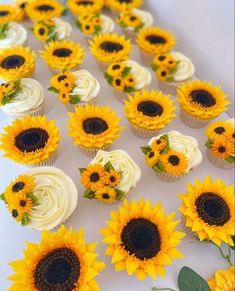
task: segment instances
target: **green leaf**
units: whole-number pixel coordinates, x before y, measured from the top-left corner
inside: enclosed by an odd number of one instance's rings
[[[233,239],[234,245],[229,247],[234,250],[235,250],[235,235],[233,235],[232,237],[231,235],[232,241]]]
[[[135,92],[136,91],[135,88],[131,87],[129,87],[125,86],[124,88],[124,92],[129,93]]]
[[[21,221],[21,225],[24,226],[28,224],[29,222],[29,217],[27,213],[24,213]]]
[[[54,87],[50,86],[48,89],[48,91],[50,91],[54,93],[59,93],[59,91]]]
[[[234,156],[230,156],[224,160],[228,161],[227,162],[231,163],[235,163],[235,157]]]
[[[38,202],[38,198],[33,194],[33,192],[29,193],[27,193],[27,197],[31,199],[33,204],[36,204]]]
[[[79,30],[82,31],[82,25],[80,21],[78,20],[76,20],[76,25]]]
[[[84,198],[93,199],[95,197],[95,193],[88,189],[86,189],[83,195]]]
[[[156,64],[152,63],[150,66],[154,72],[158,69],[158,66]]]
[[[161,162],[159,160],[153,167],[153,168],[156,172],[161,173],[165,171],[165,170]]]
[[[9,24],[7,23],[0,25],[0,39],[4,39],[6,36],[6,31],[8,30],[9,26]]]
[[[80,102],[81,100],[81,99],[80,95],[70,95],[70,99],[69,103],[72,104],[76,104]]]
[[[129,75],[130,72],[132,68],[130,67],[125,67],[122,72],[121,74],[123,78]]]
[[[150,146],[143,146],[141,147],[140,147],[142,152],[146,155],[150,153],[152,150]]]
[[[3,192],[0,196],[0,200],[4,201],[5,202],[6,202],[5,197]]]
[[[140,29],[144,27],[144,23],[142,23],[134,29],[135,33],[138,33]]]
[[[121,27],[126,28],[128,26],[122,21],[118,23]]]
[[[195,271],[188,267],[183,267],[180,272],[178,276],[178,286],[180,291],[210,291],[210,288],[207,282],[198,274]]]
[[[121,201],[125,195],[125,192],[118,189],[116,189],[116,194],[117,192],[116,199],[116,200]]]
[[[57,32],[55,32],[49,36],[46,41],[46,43],[49,43],[50,41],[54,41],[58,39],[58,35]]]
[[[106,71],[104,74],[104,77],[107,81],[109,85],[112,85],[113,79],[112,75],[111,77]]]
[[[86,168],[79,168],[80,174],[82,174],[85,170],[86,172]]]
[[[98,25],[100,26],[96,26],[93,34],[94,36],[101,33],[102,31],[102,26]]]
[[[174,77],[170,76],[171,77],[168,77],[166,81],[169,82],[173,82],[174,81]]]
[[[105,171],[109,171],[108,172],[111,170],[115,170],[111,162],[109,160],[104,166]]]
[[[204,146],[205,145],[208,149],[210,149],[213,143],[213,141],[209,139],[205,142]]]
[[[62,13],[62,16],[66,16],[68,11],[67,9],[64,9]]]
[[[162,149],[160,153],[162,154],[167,153],[170,149],[170,147],[168,143],[165,148],[163,150]]]

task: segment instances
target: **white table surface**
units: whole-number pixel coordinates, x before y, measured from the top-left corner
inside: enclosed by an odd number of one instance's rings
[[[216,269],[227,267],[226,263],[220,256],[217,249],[209,244],[201,244],[188,237],[184,238],[179,248],[185,255],[185,259],[175,260],[173,265],[166,268],[167,274],[164,279],[159,277],[155,280],[148,278],[140,282],[133,276],[129,277],[126,272],[115,272],[113,267],[110,263],[110,258],[104,254],[106,245],[101,242],[100,228],[104,227],[110,211],[118,208],[118,203],[111,206],[88,200],[82,198],[83,187],[80,183],[78,168],[86,166],[91,159],[82,154],[73,144],[72,140],[67,134],[67,119],[66,108],[58,101],[53,93],[46,91],[46,114],[49,119],[55,119],[60,128],[62,137],[59,149],[59,156],[56,162],[55,166],[65,171],[75,182],[78,188],[79,196],[77,208],[71,217],[66,223],[67,227],[73,226],[75,230],[83,226],[85,230],[85,235],[87,242],[98,242],[99,259],[103,260],[106,264],[106,269],[97,277],[102,291],[150,291],[152,286],[177,288],[177,275],[182,266],[190,266],[206,278],[211,277]],[[230,9],[233,1],[217,1],[208,0],[192,1],[179,0],[176,5],[171,1],[161,0],[158,8],[155,0],[148,0],[147,5],[151,11],[158,11],[156,18],[156,24],[171,28],[175,33],[179,43],[176,48],[189,55],[196,65],[197,75],[207,79],[214,79],[224,73],[223,82],[218,82],[226,87],[227,92],[233,93],[233,84],[227,81],[226,71],[232,73],[227,77],[231,80],[233,72],[232,52],[233,42],[232,30],[233,14]],[[215,179],[221,177],[228,185],[233,183],[233,173],[229,170],[223,170],[216,168],[209,163],[205,155],[204,140],[205,142],[204,130],[191,129],[182,124],[178,116],[164,131],[175,129],[198,138],[204,159],[202,164],[182,180],[174,183],[164,183],[157,179],[153,170],[147,167],[139,147],[146,144],[147,140],[136,137],[131,131],[123,113],[122,106],[114,97],[112,88],[108,86],[87,48],[85,60],[81,67],[92,72],[102,85],[97,104],[102,105],[109,105],[116,110],[121,119],[121,124],[126,127],[121,136],[114,144],[112,149],[125,149],[138,164],[142,171],[142,178],[128,200],[141,198],[150,199],[152,203],[161,202],[167,214],[178,209],[180,202],[177,193],[186,191],[186,182],[190,181],[194,183],[196,176],[202,179],[209,174]],[[0,204],[0,290],[5,291],[10,284],[6,278],[11,274],[11,268],[7,265],[10,261],[22,258],[22,250],[25,246],[25,241],[38,242],[40,237],[40,232],[22,227],[12,220],[3,202]],[[209,19],[213,16],[210,11],[216,12],[216,17],[224,28],[223,32],[216,41],[218,25],[213,26],[213,22],[207,21],[205,27],[199,25],[200,29],[194,37],[201,40],[201,45],[193,48],[192,43],[187,44],[187,38],[192,39],[193,19],[196,13],[190,8],[197,2],[198,7],[205,5],[205,10],[198,11],[200,19],[204,15]],[[16,175],[24,173],[27,168],[2,157],[1,151],[0,162],[0,175],[1,179],[0,192],[3,192],[6,187]],[[46,90],[49,85],[50,72],[38,55],[36,70],[36,79],[40,81]],[[177,6],[178,12],[182,17],[187,11],[191,13],[187,18],[187,25],[180,26],[176,23],[183,23],[182,18],[166,19],[160,13],[164,13],[163,5],[167,14],[177,15],[177,11],[173,11]],[[217,52],[223,45],[227,48],[227,52],[223,51],[224,59],[221,63],[209,62],[213,59],[210,48],[214,47],[213,52]],[[85,46],[87,42],[74,26],[72,39],[80,42]],[[10,119],[0,111],[0,128],[10,123]],[[29,32],[29,45],[35,49],[39,48],[39,44]],[[139,52],[136,46],[131,56],[135,60],[139,61]],[[157,83],[154,78],[150,88],[157,89]],[[220,118],[225,120],[229,116],[224,114]],[[202,64],[198,61],[202,52]],[[206,59],[208,59],[208,65],[204,68]],[[30,23],[25,23],[26,27],[30,27]],[[182,224],[177,229],[183,230]],[[177,211],[177,219],[180,215]],[[204,34],[205,30],[210,33]],[[179,42],[184,40],[184,44]]]

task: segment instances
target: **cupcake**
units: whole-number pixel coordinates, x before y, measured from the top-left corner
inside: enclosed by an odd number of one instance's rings
[[[170,131],[170,132],[151,138],[147,146],[141,147],[142,152],[145,154],[145,160],[146,164],[152,168],[156,172],[158,177],[162,180],[168,182],[173,182],[181,178],[192,170],[200,164],[202,160],[202,155],[200,149],[199,149],[197,140],[193,137],[184,135],[177,131]]]
[[[107,81],[109,85],[113,86],[115,90],[115,94],[119,101],[124,101],[122,100],[126,98],[126,94],[130,94],[143,89],[150,85],[152,78],[150,71],[146,68],[140,65],[136,62],[132,60],[128,60],[120,63],[115,63],[110,65],[107,70],[104,74],[104,76]]]
[[[184,124],[190,127],[195,128],[201,128],[207,125],[209,121],[215,118],[227,109],[229,102],[227,96],[220,87],[212,85],[210,82],[197,80],[184,83],[180,86],[177,89],[178,100],[181,108],[181,119]]]
[[[0,23],[0,49],[3,49],[15,46],[24,45],[27,43],[27,30],[21,25],[15,22],[9,22],[2,25]]]
[[[24,174],[17,177],[6,189],[1,198],[6,204],[13,218],[22,225],[41,231],[42,230],[49,230],[54,228],[63,223],[74,211],[77,204],[78,194],[77,189],[72,179],[66,175],[63,171],[54,167],[37,167],[39,168],[31,169]]]
[[[70,109],[73,109],[75,105],[82,105],[95,103],[97,97],[100,91],[100,87],[99,83],[89,71],[85,70],[81,70],[73,72],[64,72],[57,74],[52,77],[50,82],[51,84],[50,90],[57,93],[59,99],[63,104],[67,104]]]
[[[41,52],[41,56],[52,71],[59,71],[68,69],[72,69],[77,67],[82,63],[84,55],[85,50],[81,47],[79,43],[76,43],[70,40],[63,40],[61,41],[52,41],[46,45],[44,50],[42,51]]]
[[[164,95],[159,91],[146,91],[144,90],[139,92],[135,92],[132,97],[130,94],[128,100],[124,100],[125,104],[124,109],[126,117],[130,123],[132,129],[135,134],[140,137],[145,138],[151,137],[157,134],[158,131],[166,126],[175,116],[174,112],[176,108],[173,105],[173,101],[171,101],[169,95]]]
[[[1,89],[0,90],[3,94],[2,102],[0,102],[0,105],[4,113],[5,113],[13,118],[20,118],[28,115],[35,116],[42,115],[44,107],[44,90],[41,84],[37,80],[29,78],[23,78],[16,81],[11,81],[4,83],[0,85]]]
[[[127,59],[128,59],[129,55],[131,51],[132,47],[130,40],[128,40],[123,36],[113,33],[103,33],[105,34],[98,35],[93,38],[93,40],[90,40],[90,50],[92,54],[96,59],[101,68],[102,69],[106,68],[107,64],[123,61]]]
[[[178,194],[182,201],[182,205],[179,209],[183,216],[185,223],[186,230],[200,241],[208,241],[220,247],[223,242],[233,247],[234,243],[232,238],[235,234],[234,227],[234,197],[233,186],[227,186],[222,180],[218,179],[216,181],[212,181],[211,176],[206,176],[203,182],[197,179],[195,186],[188,182],[186,194]]]
[[[81,182],[86,189],[83,195],[83,197],[90,199],[95,199],[101,202],[109,204],[118,201],[122,200],[137,184],[141,177],[141,172],[139,167],[125,151],[121,150],[115,150],[110,152],[99,150],[96,155],[87,168],[80,168]]]
[[[111,9],[112,12],[116,14],[118,14],[124,11],[133,9],[134,8],[138,8],[143,4],[143,0],[133,0],[129,1],[117,0],[106,0],[106,6]]]
[[[75,144],[79,146],[84,153],[89,156],[94,157],[96,153],[100,149],[106,149],[111,146],[115,139],[119,137],[121,130],[124,128],[119,125],[120,118],[116,114],[114,110],[107,106],[84,105],[86,106],[77,106],[74,113],[68,113],[69,118],[68,125],[69,130],[69,134],[73,139]]]
[[[226,169],[230,168],[234,168],[235,158],[235,140],[234,121],[234,117],[232,119],[221,121],[216,122],[212,124],[206,129],[205,133],[206,133],[207,140],[204,145],[207,147],[207,156],[210,162],[217,167]]]
[[[102,9],[104,4],[104,0],[67,0],[67,5],[70,11],[76,18],[81,15],[85,15],[98,14]]]
[[[153,56],[157,55],[158,54],[164,54],[170,51],[175,47],[176,41],[174,35],[170,32],[166,30],[162,29],[158,27],[149,27],[141,29],[137,35],[136,42],[140,49],[142,62],[148,65],[151,63]]]
[[[195,68],[193,64],[189,58],[179,52],[170,52],[172,53],[160,54],[155,56],[151,65],[152,68],[155,73],[158,83],[159,89],[164,92],[168,93],[172,95],[176,95],[176,88],[184,82],[193,80],[195,78],[194,76]]]
[[[29,47],[17,46],[14,47],[2,49],[0,51],[0,80],[4,81],[13,80],[26,77],[33,77],[35,69],[35,60],[36,56],[34,51],[31,51]]]
[[[58,128],[53,120],[48,121],[45,116],[40,116],[36,117],[32,116],[28,116],[23,118],[12,121],[11,125],[7,126],[3,128],[4,132],[0,136],[0,150],[4,151],[4,156],[18,163],[31,167],[51,165],[54,163],[56,155],[56,151],[58,147],[59,143],[60,136]]]

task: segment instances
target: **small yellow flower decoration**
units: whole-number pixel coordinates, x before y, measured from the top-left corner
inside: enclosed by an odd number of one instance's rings
[[[89,165],[81,174],[81,182],[84,186],[86,188],[92,191],[96,191],[104,186],[106,181],[106,173],[103,167],[104,166],[102,166],[98,164],[93,164],[95,165]]]
[[[116,20],[116,21],[121,27],[126,28],[131,28],[135,31],[133,32],[138,32],[142,27],[143,29],[144,24],[141,17],[133,11],[129,9],[121,12],[119,17]]]
[[[53,69],[62,70],[74,68],[82,63],[84,55],[84,48],[81,47],[79,43],[76,43],[70,40],[65,40],[61,41],[52,41],[48,44],[45,47],[44,51],[41,51],[41,55],[47,65]]]
[[[214,140],[211,146],[211,151],[214,156],[218,158],[225,159],[226,159],[235,155],[235,150],[234,143],[230,140],[225,137],[221,137],[219,138]]]
[[[155,150],[151,150],[150,152],[146,154],[145,159],[146,164],[151,167],[153,167],[158,162],[160,154],[159,151]]]
[[[77,17],[80,15],[86,14],[86,15],[98,13],[102,10],[104,4],[104,0],[68,0],[67,3],[67,5],[72,14],[76,17]]]
[[[97,255],[95,251],[97,243],[86,244],[84,237],[84,232],[82,228],[76,232],[71,228],[67,230],[65,226],[61,226],[56,232],[42,231],[41,241],[39,244],[31,243],[27,243],[27,247],[24,251],[24,257],[23,259],[11,262],[10,265],[15,272],[15,273],[8,278],[13,282],[9,290],[13,291],[20,290],[30,291],[35,290],[52,290],[56,288],[60,290],[72,290],[77,291],[81,290],[94,291],[99,291],[100,289],[95,279],[95,278],[106,265],[102,262],[97,260]]]
[[[220,269],[216,271],[214,277],[208,280],[208,283],[210,287],[211,291],[234,291],[235,289],[235,270],[234,266],[232,266],[227,269]]]
[[[180,104],[182,110],[188,114],[201,119],[206,120],[211,119],[216,117],[226,110],[228,106],[229,102],[227,96],[220,87],[212,85],[210,82],[196,80],[194,81],[186,82],[181,85],[177,89],[178,100]]]
[[[92,35],[94,36],[98,34],[102,33],[102,19],[101,15],[96,13],[97,14],[88,14],[82,15],[76,19],[76,24],[78,28],[78,29],[86,35]]]
[[[20,83],[21,85],[21,79],[20,79],[13,81],[9,81],[1,84],[0,87],[0,106],[3,106],[12,101],[16,95],[21,89]]]
[[[71,84],[73,84],[75,80],[75,77],[73,73],[71,72],[63,72],[59,73],[55,75],[54,74],[50,80],[51,87],[53,87],[57,89],[58,90],[59,90],[61,86],[61,82],[65,80],[69,82]]]
[[[232,125],[230,123],[225,120],[224,121],[220,121],[212,123],[212,124],[207,127],[205,133],[208,139],[212,141],[215,139],[225,136],[228,137],[232,135],[233,131],[234,130]]]
[[[121,131],[124,128],[119,125],[120,118],[116,116],[115,111],[111,110],[110,107],[102,106],[88,105],[83,106],[77,106],[74,113],[68,113],[69,117],[68,127],[69,129],[69,134],[74,140],[75,144],[88,148],[102,148],[113,143],[114,140],[119,136]]]
[[[234,244],[231,236],[235,234],[234,227],[234,199],[233,186],[227,186],[222,180],[218,179],[213,182],[210,176],[207,176],[202,183],[198,178],[195,185],[188,183],[187,186],[187,193],[178,195],[182,201],[182,205],[179,209],[185,219],[185,225],[198,237],[200,241],[207,240],[212,242],[219,246],[224,242],[232,246]]]
[[[19,163],[24,164],[31,165],[46,160],[55,152],[58,147],[60,137],[58,128],[53,120],[48,121],[45,116],[37,117],[28,116],[21,119],[17,119],[12,122],[11,125],[5,127],[4,130],[0,137],[0,149],[4,152],[4,156],[9,158]]]
[[[35,67],[35,60],[36,56],[34,51],[31,51],[29,47],[18,46],[14,46],[16,47],[8,48],[0,50],[0,78],[4,79],[5,80],[15,80],[24,77],[29,77],[33,74]]]
[[[171,101],[169,95],[165,95],[159,91],[148,91],[144,90],[142,91],[138,91],[133,94],[133,96],[129,95],[128,100],[124,100],[125,104],[124,108],[125,114],[128,120],[133,124],[141,128],[145,129],[154,130],[164,128],[175,116],[174,112],[176,108],[173,105],[173,101]]]
[[[96,35],[93,39],[89,41],[90,45],[90,50],[94,57],[99,61],[105,63],[112,63],[119,62],[125,60],[129,57],[130,52],[132,48],[131,41],[126,39],[123,35],[119,35],[114,33],[105,33],[100,35]]]
[[[158,151],[161,152],[167,145],[167,140],[161,136],[161,137],[157,139],[152,142],[151,147],[154,151]]]
[[[101,188],[100,188],[96,191],[95,195],[95,199],[99,200],[101,202],[108,204],[110,204],[116,201],[116,198],[117,194],[114,188],[113,188],[106,186]]]
[[[112,257],[111,263],[115,265],[115,271],[127,270],[128,275],[135,275],[139,280],[143,280],[147,275],[154,279],[158,275],[165,277],[165,270],[164,266],[172,263],[172,259],[177,259],[183,256],[176,248],[185,234],[174,230],[179,221],[174,221],[174,213],[165,216],[164,210],[160,203],[152,206],[150,202],[142,200],[129,202],[126,199],[117,212],[111,210],[111,220],[107,221],[107,228],[102,229],[103,238],[103,242],[107,244],[106,254]]]
[[[39,21],[35,23],[32,29],[32,31],[35,37],[39,40],[43,42],[46,42],[48,40],[49,36],[49,32],[50,28],[51,30],[50,34],[55,36],[55,26],[53,22],[49,25],[45,22],[43,21]]]
[[[154,55],[159,54],[163,54],[168,52],[173,49],[176,43],[176,41],[173,35],[173,34],[166,30],[162,29],[158,27],[148,27],[150,28],[145,28],[141,29],[137,36],[136,42],[140,49],[147,53]]]
[[[143,3],[143,0],[136,0],[128,1],[112,0],[108,0],[106,4],[106,6],[113,10],[117,11],[118,12],[126,11],[126,10],[140,7]]]
[[[9,22],[16,20],[17,14],[17,10],[15,6],[7,4],[0,4],[0,26]]]

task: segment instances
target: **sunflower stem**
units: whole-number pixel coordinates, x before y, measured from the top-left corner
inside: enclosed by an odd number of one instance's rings
[[[219,250],[221,255],[229,264],[231,267],[233,265],[231,261],[231,251],[229,247],[228,249],[228,254],[224,254],[224,253],[221,247],[217,245],[216,245]]]
[[[177,291],[175,289],[169,288],[160,288],[154,287],[153,286],[152,291]]]

